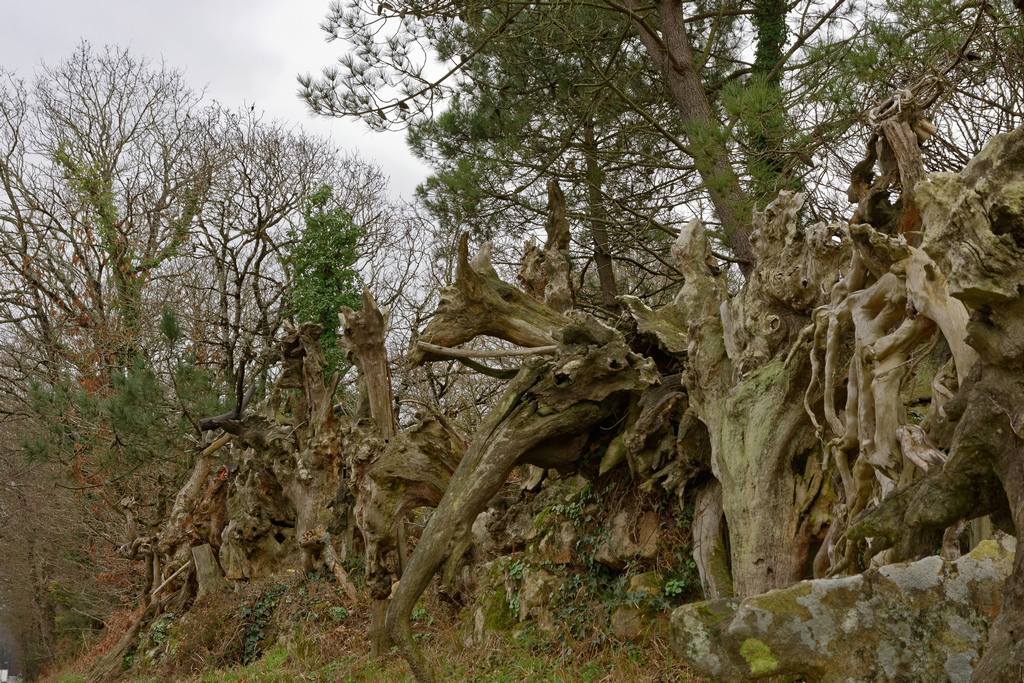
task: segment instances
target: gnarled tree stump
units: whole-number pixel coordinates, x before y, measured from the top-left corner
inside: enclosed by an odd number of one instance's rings
[[[568,325],[557,334],[561,343],[557,359],[551,362],[528,361],[513,380],[494,409],[482,423],[423,534],[388,610],[387,625],[395,643],[421,683],[435,680],[432,670],[413,640],[409,620],[416,602],[445,559],[468,538],[474,520],[504,483],[513,467],[522,463],[549,468],[569,465],[582,455],[592,437],[591,431],[625,409],[629,392],[642,389],[658,381],[654,363],[631,352],[620,335],[594,319]]]

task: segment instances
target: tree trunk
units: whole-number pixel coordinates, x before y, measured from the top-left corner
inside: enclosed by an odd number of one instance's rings
[[[494,270],[490,262],[490,243],[485,243],[471,263],[468,257],[468,234],[463,234],[460,240],[455,283],[442,289],[438,307],[419,339],[427,343],[450,347],[466,342],[479,335],[493,336],[526,347],[548,346],[554,344],[554,332],[568,323],[569,319],[537,299],[502,281]],[[413,366],[437,358],[415,346],[407,355]]]
[[[368,289],[364,287],[362,295],[363,308],[358,312],[344,306],[338,317],[343,331],[338,344],[347,350],[347,357],[357,367],[360,374],[360,386],[365,387],[372,420],[384,438],[385,444],[394,438],[397,428],[394,412],[390,370],[388,366],[384,337],[387,322]],[[372,658],[382,658],[390,649],[391,641],[384,622],[390,600],[390,595],[373,595],[369,630]],[[380,572],[379,546],[370,543],[367,538],[367,576],[374,576]],[[356,482],[357,496],[357,520],[365,517],[359,513],[360,501],[370,482],[362,478]],[[398,540],[404,542],[404,536]]]
[[[394,436],[397,430],[394,412],[391,379],[384,339],[387,323],[386,316],[379,309],[368,289],[364,287],[362,298],[363,307],[361,311],[356,311],[344,306],[339,314],[342,331],[339,344],[346,349],[349,360],[356,366],[365,383],[372,418],[386,441]]]
[[[762,91],[753,111],[743,116],[742,123],[748,135],[750,151],[747,156],[747,170],[750,176],[750,193],[758,206],[771,200],[782,189],[800,189],[794,186],[802,183],[791,183],[786,172],[788,163],[793,157],[784,150],[787,134],[794,129],[783,108],[782,67],[787,31],[787,3],[783,0],[756,0],[751,20],[757,36],[755,55],[751,79],[746,86]]]
[[[366,549],[366,569],[369,582],[374,585],[370,628],[371,654],[375,657],[384,656],[390,650],[391,640],[384,621],[388,610],[392,575],[400,579],[406,567],[405,515],[415,507],[436,506],[447,486],[452,472],[462,453],[457,441],[439,420],[432,417],[422,419],[413,427],[397,435],[390,375],[384,341],[386,318],[379,310],[368,290],[364,288],[362,312],[344,308],[339,316],[342,324],[341,346],[348,351],[348,357],[359,369],[362,385],[366,387],[371,416],[384,440],[384,450],[369,461],[353,463],[354,483],[356,494],[355,517],[362,533]],[[384,555],[397,550],[397,566],[385,567]]]
[[[754,255],[749,238],[748,219],[751,206],[730,163],[728,149],[717,133],[722,124],[715,118],[699,76],[687,34],[682,4],[673,0],[657,0],[655,5],[660,23],[660,33],[641,17],[637,0],[623,0],[638,28],[640,38],[655,66],[659,69],[676,106],[688,138],[689,150],[735,257],[740,260],[741,272],[748,278],[754,268]]]
[[[371,657],[376,658],[384,657],[390,650],[392,646],[392,638],[385,624],[387,612],[391,601],[387,598],[382,599],[373,599],[371,605],[371,618],[369,630],[369,636],[371,648]]]
[[[436,681],[430,666],[411,637],[410,616],[417,600],[447,557],[469,535],[473,521],[506,480],[513,467],[519,464],[533,464],[545,467],[563,466],[573,462],[585,451],[591,430],[625,407],[627,391],[645,388],[658,379],[653,363],[630,352],[619,334],[592,319],[568,326],[558,334],[566,346],[557,360],[549,364],[529,360],[506,390],[498,404],[478,429],[475,439],[454,474],[446,492],[427,525],[387,613],[387,625],[396,645],[420,683]]]
[[[756,212],[754,227],[758,236],[755,267],[739,294],[727,296],[724,279],[707,266],[711,257],[701,224],[696,220],[682,230],[671,252],[686,280],[675,302],[655,312],[633,305],[641,332],[649,330],[666,351],[678,353],[685,335],[687,355],[683,380],[691,407],[707,427],[711,442],[711,471],[721,483],[723,507],[728,526],[734,590],[738,597],[759,593],[800,580],[808,570],[809,545],[821,536],[831,514],[832,494],[821,466],[822,454],[814,426],[804,408],[803,395],[811,376],[807,341],[800,334],[837,277],[838,266],[849,253],[849,238],[836,243],[828,238],[832,228],[820,225],[801,230],[796,227],[796,218],[803,196],[785,192],[763,212]]]
[[[597,147],[594,135],[594,124],[589,119],[584,126],[584,152],[586,160],[586,172],[588,191],[588,212],[592,237],[594,244],[594,260],[597,268],[603,307],[614,315],[619,312],[618,294],[610,251],[608,233],[605,224],[607,217],[602,192],[603,174],[597,159]]]
[[[192,547],[191,552],[195,568],[198,585],[198,597],[202,598],[206,594],[219,592],[226,589],[227,584],[210,544]]]
[[[563,314],[574,308],[576,293],[579,287],[578,279],[573,275],[569,255],[571,236],[570,226],[566,216],[566,204],[564,195],[557,181],[553,179],[548,181],[548,207],[545,227],[547,238],[543,249],[539,249],[532,235],[525,245],[523,261],[518,278],[525,292],[552,310]]]
[[[695,501],[692,527],[693,541],[693,557],[697,567],[706,599],[730,598],[735,595],[723,541],[725,537],[723,500],[721,483],[713,479],[698,492]]]
[[[798,361],[787,367],[777,359],[753,373],[732,392],[718,400],[713,408],[704,412],[717,456],[717,474],[723,486],[723,508],[728,522],[734,593],[742,598],[789,585],[804,578],[808,571],[808,555],[811,542],[821,537],[831,512],[832,495],[821,467],[822,455],[820,446],[802,403],[802,391],[809,374],[807,364]]]

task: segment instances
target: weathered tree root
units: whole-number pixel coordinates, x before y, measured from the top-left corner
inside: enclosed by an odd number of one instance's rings
[[[925,229],[923,247],[948,279],[949,292],[972,308],[967,340],[980,359],[960,385],[959,393],[944,406],[947,418],[955,423],[948,460],[857,519],[847,536],[854,539],[880,535],[893,544],[895,557],[908,557],[933,550],[941,540],[943,528],[988,514],[996,526],[1013,534],[1024,525],[1024,424],[1019,411],[1024,402],[1024,274],[1019,265],[1024,259],[1024,144],[1024,127],[1010,133],[993,138],[983,151],[959,174],[935,174],[915,189],[922,204]],[[1007,579],[1002,612],[993,625],[985,651],[971,680],[990,681],[1015,679],[1024,663],[1024,555],[1018,554],[1013,574]]]
[[[490,261],[491,244],[486,242],[471,262],[468,257],[468,234],[463,234],[459,242],[455,282],[441,290],[440,302],[433,316],[419,338],[428,343],[448,347],[456,346],[480,335],[492,336],[526,347],[550,346],[555,343],[553,333],[568,323],[569,319],[541,301],[500,280]],[[406,355],[414,366],[434,358],[431,354],[415,346]]]
[[[522,463],[546,467],[565,466],[575,461],[584,451],[592,429],[624,409],[628,392],[645,388],[658,380],[653,363],[631,352],[620,335],[592,319],[567,326],[558,333],[562,346],[555,362],[528,361],[481,426],[426,527],[388,610],[386,624],[395,644],[420,683],[436,681],[432,669],[411,637],[410,616],[417,600],[446,558],[470,534],[471,524],[505,482],[513,467]]]

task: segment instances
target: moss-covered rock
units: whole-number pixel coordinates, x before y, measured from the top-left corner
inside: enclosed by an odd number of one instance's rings
[[[661,595],[664,582],[664,575],[659,571],[653,570],[631,577],[629,581],[629,591],[632,593],[640,593],[652,597]]]
[[[504,585],[499,585],[488,589],[484,592],[472,613],[470,642],[477,644],[486,642],[491,635],[510,631],[518,623],[518,604],[514,605]]]
[[[980,658],[990,625],[1002,608],[1004,582],[1012,570],[1016,543],[1014,538],[1003,535],[980,544],[973,552],[952,563],[935,556],[912,563],[891,565],[850,578],[807,581],[751,598],[713,601],[687,605],[674,611],[671,621],[671,642],[675,651],[692,665],[698,674],[715,681],[747,681],[781,674],[803,676],[807,682],[825,683],[919,681],[968,681]]]
[[[519,620],[524,620],[531,616],[535,617],[547,609],[559,588],[566,580],[543,569],[530,567],[524,570],[521,588],[519,592]]]

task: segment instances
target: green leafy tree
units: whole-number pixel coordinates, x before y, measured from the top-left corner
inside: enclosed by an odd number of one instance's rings
[[[923,0],[878,5],[843,2],[756,0],[738,3],[697,0],[684,2],[510,3],[503,0],[424,4],[353,0],[335,4],[323,27],[333,36],[355,46],[319,77],[303,77],[304,94],[314,111],[334,116],[358,116],[375,129],[410,127],[412,148],[436,165],[437,173],[423,189],[429,207],[441,220],[491,233],[504,222],[535,225],[543,207],[533,182],[539,176],[573,177],[568,162],[574,155],[600,161],[574,177],[579,191],[577,215],[615,227],[621,219],[592,210],[617,204],[654,224],[667,221],[656,196],[685,200],[686,212],[711,222],[737,259],[749,259],[749,210],[770,200],[779,189],[809,189],[808,218],[831,220],[845,211],[844,157],[859,160],[865,110],[930,70],[939,68],[958,92],[956,111],[970,111],[981,127],[959,114],[948,128],[956,133],[933,147],[954,166],[962,164],[991,133],[1018,119],[1019,17],[1007,1],[959,5]],[[640,155],[611,157],[619,149],[610,132],[617,126],[630,144],[653,132],[664,138],[645,165],[633,163]],[[649,186],[682,186],[689,192],[634,194],[616,186],[615,171],[625,178],[652,166]],[[584,132],[591,123],[596,145],[587,146]],[[632,233],[632,242],[646,242],[654,233]],[[1008,74],[1009,89],[989,85]],[[596,188],[605,201],[588,200]],[[690,174],[667,173],[688,166]],[[631,116],[609,116],[617,108]],[[636,257],[623,253],[622,264]]]
[[[285,262],[291,273],[290,305],[288,311],[299,322],[312,322],[322,325],[324,330],[321,340],[327,362],[327,375],[345,366],[343,354],[337,344],[338,313],[342,305],[356,309],[361,306],[361,279],[355,267],[358,257],[357,245],[365,231],[354,224],[349,213],[332,203],[333,192],[329,186],[322,186],[307,199],[303,214],[305,226],[302,231],[290,230],[288,234],[292,241],[287,245]]]
[[[679,220],[674,209],[695,184],[691,166],[670,161],[680,151],[673,141],[679,135],[659,79],[642,56],[625,48],[635,31],[625,16],[574,3],[518,11],[515,22],[489,39],[465,67],[461,81],[452,90],[449,106],[441,115],[410,121],[410,144],[417,154],[434,165],[436,172],[419,190],[424,203],[449,235],[471,229],[477,238],[501,241],[517,251],[525,234],[538,231],[546,219],[546,180],[557,179],[565,192],[569,217],[575,229],[574,255],[577,269],[586,275],[579,297],[580,305],[594,304],[614,311],[621,278],[626,291],[653,291],[664,284],[663,246],[653,233]],[[475,31],[454,32],[463,51],[471,50]],[[476,34],[502,22],[499,16],[481,17]]]

